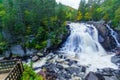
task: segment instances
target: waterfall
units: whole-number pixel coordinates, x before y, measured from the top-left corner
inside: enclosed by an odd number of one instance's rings
[[[89,70],[91,71],[95,71],[98,68],[103,68],[107,67],[116,68],[116,66],[110,62],[112,61],[110,60],[112,55],[107,55],[105,50],[102,47],[98,41],[98,32],[96,28],[95,27],[95,26],[83,23],[71,23],[69,24],[70,30],[70,34],[66,41],[63,45],[63,47],[59,50],[62,52],[71,59],[73,58],[79,61],[79,64],[82,65],[89,66]]]
[[[72,24],[68,24],[70,25],[70,29],[71,33],[63,47],[62,50],[66,51],[75,52],[76,54],[79,53],[93,53],[97,52],[101,54],[101,55],[106,53],[105,52],[104,50],[100,45],[98,41],[98,33],[96,28],[92,25],[90,25],[82,23],[81,24],[77,23],[70,23]]]
[[[118,40],[117,41],[118,36],[117,32],[116,32],[108,25],[106,25],[107,27],[110,31],[111,35],[114,39],[117,45],[117,47],[120,47],[120,44]]]

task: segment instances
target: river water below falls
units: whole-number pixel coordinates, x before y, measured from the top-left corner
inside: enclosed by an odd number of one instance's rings
[[[69,24],[70,34],[68,38],[65,43],[64,43],[62,48],[59,50],[64,53],[63,54],[72,59],[76,59],[79,63],[80,65],[87,66],[89,67],[88,71],[96,71],[99,67],[99,69],[111,67],[109,68],[115,68],[116,70],[117,66],[112,63],[111,62],[111,57],[114,55],[108,55],[104,49],[102,47],[98,41],[98,32],[96,28],[94,27],[96,26],[86,24],[84,23],[71,23]]]

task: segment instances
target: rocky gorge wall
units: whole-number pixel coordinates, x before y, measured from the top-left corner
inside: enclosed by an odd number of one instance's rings
[[[92,24],[98,29],[99,37],[98,36],[99,41],[104,48],[104,49],[108,51],[112,51],[113,49],[117,48],[117,45],[113,37],[112,36],[110,31],[107,27],[107,23],[106,23],[103,21],[93,22],[95,21],[89,21],[86,23],[91,24]],[[117,35],[120,36],[120,31],[118,31],[114,30],[119,34]],[[120,40],[118,36],[118,40],[120,43]]]

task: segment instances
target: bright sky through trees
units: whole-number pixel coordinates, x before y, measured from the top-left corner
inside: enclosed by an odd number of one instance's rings
[[[73,8],[78,9],[80,1],[81,0],[56,0],[57,3],[61,2],[62,4],[73,7]]]

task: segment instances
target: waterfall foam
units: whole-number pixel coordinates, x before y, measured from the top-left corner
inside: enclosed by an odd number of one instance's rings
[[[105,50],[102,47],[98,41],[98,32],[96,28],[92,25],[90,25],[83,23],[71,23],[69,24],[70,28],[70,32],[71,30],[70,34],[68,38],[63,46],[60,51],[64,52],[68,57],[76,59],[78,62],[79,60],[79,64],[82,65],[89,66],[89,71],[96,71],[98,67],[99,68],[107,68],[105,67],[117,68],[117,66],[115,66],[115,65],[111,63],[111,56],[113,55],[107,55]],[[77,56],[77,60],[76,58]]]

